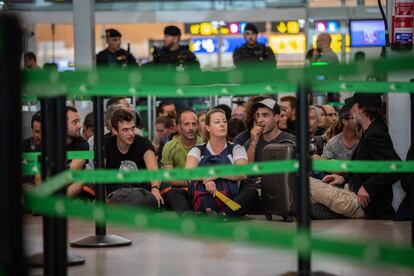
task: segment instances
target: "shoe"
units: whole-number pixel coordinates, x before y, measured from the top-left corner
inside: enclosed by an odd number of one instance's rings
[[[206,213],[205,213],[207,216],[216,217],[218,216],[217,212],[209,208],[207,208],[206,211]]]
[[[311,217],[314,219],[345,219],[346,217],[340,214],[334,212],[324,205],[319,203],[315,203],[317,204],[311,204]]]

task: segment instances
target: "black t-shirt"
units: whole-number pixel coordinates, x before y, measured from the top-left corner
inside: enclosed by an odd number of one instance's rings
[[[22,145],[22,151],[25,152],[36,152],[40,151],[40,144],[36,145],[34,141],[33,137],[29,137],[31,138],[24,139]]]
[[[142,169],[146,169],[146,165],[144,159],[144,155],[149,149],[155,153],[154,147],[149,140],[140,136],[136,135],[134,141],[129,150],[126,154],[122,154],[119,150],[117,144],[117,136],[110,137],[105,140],[105,148],[106,168],[123,170],[124,171],[137,170]],[[124,187],[132,187],[136,186],[140,187],[149,188],[151,184],[147,183],[143,183],[138,185],[130,184],[120,185],[116,184],[112,185],[107,185],[108,194],[113,191],[119,188]]]
[[[270,144],[290,144],[294,146],[296,146],[296,140],[295,136],[289,133],[282,131],[276,138],[268,142],[263,139],[263,136],[260,136],[259,140],[256,146],[255,155],[255,161],[261,161],[262,159],[262,154],[265,147]],[[246,144],[246,149],[247,149],[250,143],[250,139]]]
[[[233,139],[233,143],[238,144],[244,146],[246,142],[250,139],[250,131],[246,130],[239,134]]]
[[[35,145],[33,137],[29,137],[29,138],[23,140],[22,146],[22,150],[24,153],[31,152],[39,152],[41,151],[40,144],[36,145]],[[22,180],[23,183],[30,183],[34,184],[34,176],[32,175],[23,175]]]
[[[294,121],[288,120],[287,123],[287,129],[283,130],[286,132],[290,133],[294,135],[296,135],[296,120]]]
[[[66,151],[89,151],[89,145],[87,141],[84,138],[80,137],[75,137],[69,145],[66,145]],[[71,160],[67,160],[67,168],[69,168],[71,163]],[[84,160],[87,162],[88,162],[88,160]],[[86,163],[85,164],[86,166]]]
[[[89,151],[89,146],[88,142],[83,138],[81,137],[75,137],[70,144],[66,146],[66,150],[69,151]]]

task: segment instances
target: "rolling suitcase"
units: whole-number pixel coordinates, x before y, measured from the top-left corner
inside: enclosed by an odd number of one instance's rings
[[[296,177],[296,173],[278,173],[276,174],[263,175],[261,179],[261,201],[265,216],[268,220],[272,220],[272,215],[278,215],[282,217],[284,221],[292,222],[296,212],[296,190],[295,192]],[[295,159],[295,148],[289,144],[273,144],[265,146],[262,156],[262,161],[279,161]]]

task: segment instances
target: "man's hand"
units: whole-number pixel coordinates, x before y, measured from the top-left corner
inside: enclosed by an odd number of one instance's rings
[[[313,60],[316,60],[321,54],[322,53],[318,51],[317,48],[313,48],[312,55]]]
[[[211,180],[206,182],[205,183],[206,190],[214,196],[215,196],[216,188],[215,182]]]
[[[357,194],[359,203],[365,208],[369,205],[370,201],[370,197],[368,193],[363,186],[361,186]]]
[[[160,193],[159,189],[155,188],[153,188],[152,187],[151,192],[154,196],[157,201],[158,207],[159,209],[162,203],[163,205],[164,203],[164,201]]]
[[[333,185],[340,185],[344,183],[345,182],[345,178],[343,176],[335,174],[330,174],[332,175],[328,175],[323,178],[322,181],[328,184]]]
[[[259,140],[259,138],[262,133],[264,128],[263,126],[256,125],[251,129],[250,133],[251,137],[251,143],[256,144]]]

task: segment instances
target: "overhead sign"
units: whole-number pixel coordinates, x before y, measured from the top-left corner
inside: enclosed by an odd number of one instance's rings
[[[327,21],[315,21],[315,28],[318,32],[322,33],[324,32],[331,33],[335,33],[339,32],[339,30],[340,26],[339,21],[329,20]]]
[[[219,48],[218,41],[217,37],[211,36],[207,37],[194,37],[191,39],[190,50],[198,54],[207,54],[205,53],[212,54],[217,53]],[[225,37],[222,37],[222,41],[221,50],[222,53],[230,53],[234,52],[237,47],[239,47],[245,43],[244,38],[239,36],[229,36]],[[268,39],[264,36],[259,36],[257,42],[262,43],[267,45]]]
[[[298,34],[302,32],[303,32],[304,28],[305,20],[301,19],[297,20],[272,22],[272,32],[274,32],[282,34]]]
[[[224,35],[233,34],[242,34],[247,23],[245,22],[234,22],[214,21],[209,22],[205,22],[197,23],[185,24],[185,32],[192,35],[203,36],[208,36],[220,34]],[[265,32],[265,22],[254,22],[255,26],[257,27],[259,32]]]
[[[276,54],[296,54],[305,53],[306,49],[306,38],[304,34],[299,34],[295,35],[273,35],[269,36],[269,45]]]

